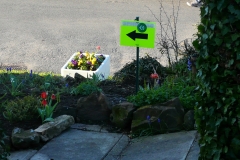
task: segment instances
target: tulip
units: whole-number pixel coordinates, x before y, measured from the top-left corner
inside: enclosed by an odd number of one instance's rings
[[[47,92],[42,92],[41,94],[41,98],[44,99],[48,98],[47,97]]]
[[[153,74],[152,75],[151,73],[150,78],[154,79],[158,79],[158,74],[156,73]]]
[[[47,100],[45,99],[42,100],[42,105],[45,106],[47,105]]]
[[[52,100],[55,100],[56,98],[55,94],[52,94],[51,97]]]

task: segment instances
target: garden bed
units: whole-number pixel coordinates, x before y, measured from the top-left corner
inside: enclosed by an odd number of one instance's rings
[[[0,119],[1,125],[4,130],[5,134],[10,137],[11,137],[12,130],[16,127],[21,128],[25,130],[30,129],[35,129],[39,127],[42,123],[41,119],[42,118],[38,117],[32,119],[21,121],[12,121],[12,122],[5,118],[3,114],[4,109],[3,105],[9,101],[15,101],[16,99],[20,99],[27,95],[33,95],[37,97],[40,97],[41,92],[45,90],[43,84],[47,81],[49,81],[53,87],[54,88],[59,88],[63,86],[65,86],[65,79],[60,76],[55,76],[47,77],[50,79],[46,80],[46,76],[41,77],[36,75],[32,75],[35,76],[35,80],[39,85],[38,89],[34,88],[37,86],[24,85],[26,86],[22,89],[17,89],[20,93],[20,95],[14,95],[14,96],[9,92],[4,96],[4,92],[0,93],[0,97],[3,97],[0,101],[2,105],[0,108]],[[135,89],[133,84],[120,84],[115,82],[111,80],[105,80],[100,82],[98,86],[107,97],[110,102],[112,102],[113,105],[123,101],[126,100],[126,97],[134,93]],[[63,106],[76,107],[77,101],[81,96],[75,95],[73,95],[69,93],[63,93],[59,95],[61,100],[58,105],[59,106]],[[20,74],[9,73],[7,74],[12,74],[16,77],[19,77],[15,79],[20,79],[24,77],[29,76],[29,73],[25,72]],[[6,91],[6,87],[11,88],[12,83],[5,83],[4,85],[0,85],[0,91]],[[113,128],[113,125],[109,122],[108,124],[104,124],[109,126],[109,128]],[[77,84],[72,84],[70,85],[74,86]],[[53,89],[54,92],[57,89]],[[89,123],[87,122],[81,122],[84,123]],[[29,82],[28,79],[27,82]]]

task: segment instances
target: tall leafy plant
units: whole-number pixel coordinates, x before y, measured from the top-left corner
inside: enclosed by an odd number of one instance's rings
[[[200,80],[199,89],[201,91],[201,95],[195,110],[196,111],[195,115],[197,127],[201,137],[199,141],[200,147],[200,155],[199,159],[210,160],[217,159],[240,159],[240,80],[240,0],[205,0],[204,7],[201,8],[201,22],[198,27],[197,40],[192,43],[199,52],[199,57],[197,61],[197,68],[198,72],[197,75]]]

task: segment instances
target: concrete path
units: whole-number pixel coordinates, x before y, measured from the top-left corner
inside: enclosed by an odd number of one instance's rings
[[[13,65],[21,66],[29,70],[60,73],[61,68],[71,56],[75,52],[80,50],[85,51],[94,51],[97,45],[101,46],[101,50],[99,53],[111,55],[111,73],[114,73],[136,57],[136,48],[132,47],[120,46],[119,42],[120,26],[121,20],[133,20],[138,16],[140,20],[156,22],[160,18],[159,13],[160,4],[158,0],[23,0],[0,0],[0,65]],[[192,38],[194,33],[197,31],[195,24],[199,22],[199,8],[189,7],[185,3],[189,0],[180,0],[179,12],[177,20],[177,37],[179,42],[187,38]],[[148,49],[140,48],[140,57],[145,55],[145,53],[157,58],[163,65],[166,64],[166,56],[162,56],[159,51],[158,38],[155,38],[156,45],[154,49]],[[175,12],[175,16],[177,16],[178,0],[162,0],[162,3],[166,13],[172,21],[173,9]],[[168,21],[165,15],[162,15],[162,21],[164,27]],[[161,28],[157,22],[156,33],[159,36]]]
[[[9,160],[79,160],[83,159],[86,160],[143,160],[197,160],[198,158],[199,148],[196,142],[197,135],[196,131],[185,131],[173,133],[157,135],[153,136],[136,138],[137,139],[131,139],[126,135],[119,133],[110,133],[100,126],[94,125],[74,124],[71,128],[65,131],[60,135],[51,140],[44,146],[38,151],[34,150],[29,150],[13,152],[9,158]]]

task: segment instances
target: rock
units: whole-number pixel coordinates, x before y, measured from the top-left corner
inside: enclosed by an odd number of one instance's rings
[[[88,121],[109,121],[111,111],[110,108],[110,104],[107,98],[104,94],[100,92],[95,92],[97,93],[92,93],[91,95],[84,97],[82,97],[78,100],[77,105],[77,119],[85,121],[87,120]]]
[[[133,115],[133,113],[136,109],[132,103],[126,102],[122,102],[124,103],[121,103],[117,105],[116,105],[112,108],[111,121],[113,123],[118,127],[122,129],[126,128],[130,128]]]
[[[36,129],[35,130],[40,136],[42,141],[47,141],[53,138],[54,137],[58,136],[61,132],[70,127],[75,122],[73,117],[68,115],[62,115],[56,118],[52,121],[44,124],[40,126]]]
[[[195,123],[194,114],[194,110],[189,110],[184,116],[184,122],[183,127],[184,125],[185,130],[193,130],[194,128]]]
[[[88,79],[78,73],[75,73],[74,77],[76,82],[79,84],[87,80]],[[88,78],[90,78],[89,76]]]
[[[54,119],[55,118],[62,115],[69,115],[74,117],[75,120],[77,114],[77,110],[76,107],[72,107],[60,105],[57,105],[57,106],[53,114]]]
[[[184,110],[178,98],[175,98],[165,103],[141,107],[134,112],[133,114],[133,118],[131,126],[132,132],[140,132],[147,129],[151,128],[153,132],[159,133],[166,132],[173,132],[182,130],[184,111]],[[147,119],[148,115],[150,117]]]
[[[28,130],[24,130],[20,128],[14,128],[12,132],[12,136],[11,137],[12,143],[15,148],[22,149],[28,148],[34,146],[35,146],[40,143],[40,138],[38,134],[33,130],[32,129]]]
[[[72,77],[68,75],[64,78],[64,82],[67,82],[68,85],[72,85],[75,84],[75,79]]]

